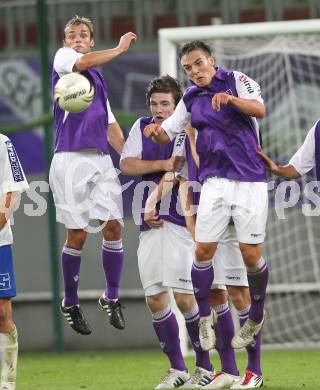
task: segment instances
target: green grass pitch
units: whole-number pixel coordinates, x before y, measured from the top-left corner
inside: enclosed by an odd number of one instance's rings
[[[19,358],[17,390],[143,390],[151,390],[157,385],[161,377],[168,368],[166,359],[160,351],[114,352],[83,352],[58,354],[52,353],[22,353]],[[262,357],[262,362],[264,373],[264,388],[270,390],[293,390],[297,389],[320,390],[320,350],[289,350],[287,351],[264,351]],[[238,353],[237,358],[242,374],[246,363],[246,357],[245,353]],[[193,370],[194,358],[186,358],[190,372]],[[217,363],[217,357],[215,353],[212,360]],[[215,363],[216,369],[219,369],[219,364]]]

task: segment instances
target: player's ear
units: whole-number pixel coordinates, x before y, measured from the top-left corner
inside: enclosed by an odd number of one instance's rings
[[[93,48],[95,43],[93,38],[92,37],[90,44],[91,49],[92,48],[92,46]]]
[[[209,63],[213,66],[215,66],[215,61],[213,57],[211,56],[209,57],[208,58]]]

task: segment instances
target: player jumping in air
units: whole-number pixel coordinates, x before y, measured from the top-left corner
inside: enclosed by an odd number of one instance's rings
[[[248,289],[248,284],[246,271],[241,254],[234,225],[231,221],[227,229],[219,243],[213,260],[214,266],[214,280],[211,289],[211,305],[216,314],[216,322],[214,327],[216,338],[215,348],[219,354],[221,362],[221,371],[214,372],[210,379],[209,385],[206,381],[199,381],[204,388],[213,389],[229,388],[236,389],[257,388],[262,386],[261,355],[261,331],[257,336],[255,342],[246,347],[248,356],[248,362],[245,375],[241,378],[239,376],[234,350],[230,344],[235,332],[232,316],[228,304],[228,294],[237,311],[240,324],[241,327],[248,317],[250,306],[250,295]],[[190,184],[199,182],[198,175],[199,157],[196,151],[196,141],[197,133],[192,127],[188,126],[186,130],[188,136],[185,141],[185,150],[186,160],[184,169],[182,171],[181,176],[185,175]],[[193,192],[193,203],[196,205],[199,201],[199,193]],[[189,224],[195,225],[195,216],[189,219]]]
[[[263,161],[256,151],[256,146],[259,142],[259,132],[256,118],[264,118],[265,109],[258,84],[242,73],[234,71],[230,72],[216,66],[210,48],[202,42],[195,41],[184,45],[180,51],[180,61],[185,72],[194,85],[187,89],[175,110],[174,114],[160,125],[151,124],[145,128],[144,134],[159,143],[168,143],[178,134],[182,132],[188,122],[198,130],[197,149],[200,161],[200,181],[203,182],[196,222],[196,257],[192,271],[192,281],[200,313],[200,338],[203,348],[208,350],[214,347],[215,337],[212,327],[212,315],[210,307],[210,290],[214,276],[212,260],[218,244],[226,230],[232,216],[241,252],[246,266],[251,299],[251,306],[248,318],[233,339],[231,344],[235,348],[242,348],[253,342],[261,329],[265,318],[264,307],[268,276],[268,268],[262,254],[262,244],[264,240],[268,206],[266,175]]]
[[[55,153],[50,170],[50,183],[56,207],[57,221],[63,223],[67,230],[67,239],[62,251],[62,267],[64,280],[65,294],[61,307],[62,312],[70,325],[75,331],[84,335],[92,333],[90,327],[84,316],[79,304],[78,289],[80,266],[82,249],[87,237],[87,232],[90,220],[99,220],[103,237],[101,257],[106,279],[106,288],[99,300],[99,306],[106,311],[112,326],[123,330],[125,324],[118,296],[118,292],[123,265],[122,233],[121,229],[122,211],[121,186],[117,178],[109,152],[107,142],[120,154],[124,143],[123,134],[110,109],[107,91],[102,75],[96,68],[127,51],[136,35],[130,32],[122,36],[118,46],[113,49],[98,51],[91,51],[94,45],[93,26],[89,19],[76,16],[67,23],[64,30],[63,48],[59,49],[54,58],[52,81],[53,88],[61,76],[74,71],[80,72],[90,80],[95,90],[95,97],[90,107],[81,113],[69,113],[62,110],[55,101],[54,116],[56,131]]]

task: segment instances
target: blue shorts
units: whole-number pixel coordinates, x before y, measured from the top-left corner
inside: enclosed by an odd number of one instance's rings
[[[16,286],[14,273],[12,253],[11,246],[8,245],[0,247],[0,298],[7,298],[16,296]]]

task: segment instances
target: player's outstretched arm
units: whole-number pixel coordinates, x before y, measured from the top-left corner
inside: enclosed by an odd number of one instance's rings
[[[147,138],[151,138],[155,143],[162,144],[166,144],[170,142],[170,139],[166,132],[162,129],[160,125],[152,123],[152,124],[147,125],[144,130],[144,134]]]
[[[221,92],[215,94],[212,99],[212,105],[215,110],[220,111],[222,104],[231,104],[238,108],[242,112],[247,115],[252,116],[257,118],[261,118],[265,117],[266,113],[265,107],[262,103],[257,100],[253,99],[246,99],[233,96],[226,93]]]
[[[123,174],[128,175],[134,175],[132,176],[142,175],[150,173],[163,172],[178,172],[182,169],[185,159],[183,156],[173,156],[166,160],[142,160],[138,158],[132,157],[126,157],[120,161],[120,168]]]
[[[136,34],[132,32],[128,32],[121,37],[118,45],[116,48],[99,51],[94,51],[87,53],[82,56],[75,62],[75,66],[76,70],[81,71],[104,64],[115,58],[128,50],[132,42],[136,40],[137,38]]]
[[[190,232],[191,233],[194,240],[195,240],[195,228],[196,222],[195,213],[192,212],[193,200],[191,190],[187,185],[187,180],[181,177],[179,183],[179,192],[181,207],[183,214],[185,218],[187,228]]]
[[[281,177],[290,179],[293,178],[293,179],[301,177],[300,173],[291,165],[290,164],[285,166],[278,166],[271,158],[267,156],[260,146],[258,146],[258,152],[257,152],[262,158],[263,159],[268,170],[274,174]]]
[[[0,200],[0,231],[5,226],[11,215],[16,204],[18,197],[18,192],[10,192],[5,194],[4,194]]]
[[[191,126],[190,122],[186,127],[185,130],[187,135],[189,139],[192,156],[197,167],[199,168],[200,160],[199,161],[199,156],[196,150],[196,144],[195,129]]]
[[[114,148],[119,155],[121,155],[125,141],[125,139],[122,130],[119,125],[118,122],[114,122],[108,125],[108,140],[109,144]]]

